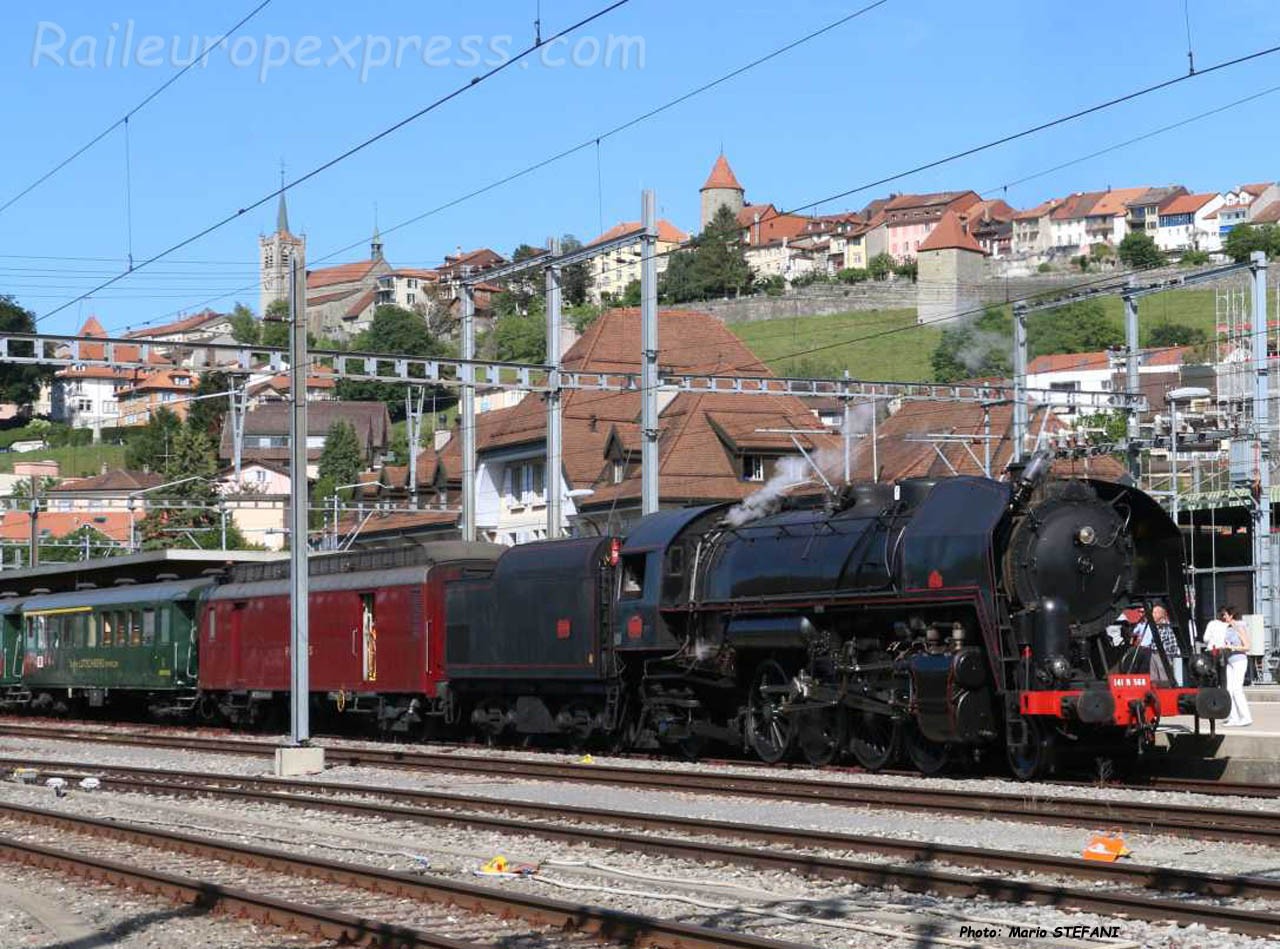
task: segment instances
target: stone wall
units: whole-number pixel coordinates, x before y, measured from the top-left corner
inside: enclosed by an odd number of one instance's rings
[[[684,305],[715,315],[727,323],[750,322],[778,319],[828,315],[845,312],[894,309],[916,310],[918,306],[917,285],[908,280],[896,277],[882,282],[870,281],[857,284],[819,284],[790,290],[779,296],[758,295],[744,298],[706,301]],[[1073,287],[1105,280],[1107,272],[1065,272],[1016,276],[991,276],[991,262],[987,261],[987,276],[972,287],[966,287],[966,295],[982,304],[997,304],[1050,292],[1064,292]],[[1144,283],[1173,277],[1188,272],[1176,266],[1147,272],[1142,279]],[[1268,269],[1268,286],[1280,286],[1280,261],[1273,261]],[[1223,286],[1241,286],[1243,278],[1234,275],[1215,282]],[[1196,288],[1213,289],[1214,283],[1203,283]]]

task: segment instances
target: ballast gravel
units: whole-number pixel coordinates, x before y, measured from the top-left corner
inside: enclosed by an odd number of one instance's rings
[[[493,856],[502,855],[511,862],[541,865],[531,877],[487,876],[478,882],[626,910],[674,917],[817,946],[877,946],[931,942],[936,945],[1082,946],[1087,945],[1178,947],[1205,946],[1254,949],[1264,942],[1191,928],[1165,927],[1061,912],[1048,908],[955,899],[807,880],[789,874],[702,865],[687,861],[554,843],[539,839],[299,810],[268,804],[247,804],[130,794],[74,792],[60,799],[45,787],[0,784],[2,798],[47,808],[183,830],[188,833],[413,872],[432,872],[476,882],[475,871]],[[1052,934],[1064,927],[1118,926],[1118,940]],[[1000,936],[977,940],[961,935],[964,926],[997,930]],[[1045,931],[1045,937],[1017,938],[1008,936],[1010,925]],[[331,774],[334,780],[351,780],[352,774]],[[384,780],[386,772],[369,772]]]
[[[297,934],[171,902],[160,898],[0,860],[0,939],[7,949],[94,949],[111,946],[115,949],[169,949],[180,946],[205,946],[232,949],[325,949],[337,944]]]

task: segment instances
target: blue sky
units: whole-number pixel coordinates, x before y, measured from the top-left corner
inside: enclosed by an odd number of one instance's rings
[[[503,252],[564,232],[588,239],[619,221],[638,218],[641,188],[656,188],[661,215],[686,228],[697,226],[698,188],[722,146],[752,199],[792,208],[1187,70],[1183,0],[1054,3],[891,0],[846,25],[595,147],[385,237],[387,257],[397,266],[431,266],[456,247],[491,246]],[[468,81],[503,49],[518,50],[532,40],[536,0],[451,4],[383,0],[368,4],[274,0],[237,34],[246,41],[190,71],[129,122],[133,256],[140,261],[275,189],[282,159],[293,178]],[[527,68],[517,65],[298,188],[288,195],[292,228],[307,234],[309,263],[369,236],[376,215],[384,230],[613,127],[863,5],[826,0],[717,2],[633,0]],[[257,3],[72,2],[6,7],[0,38],[0,76],[7,145],[0,157],[1,204],[171,76],[174,37],[180,61],[196,36],[217,36]],[[0,289],[43,315],[118,270],[128,249],[124,137],[119,129],[0,216]],[[1277,178],[1278,94],[1008,189],[1007,200],[1020,207],[1072,190],[1177,182],[1199,191]],[[1280,54],[1167,90],[1043,134],[894,183],[892,190],[991,189],[1172,122],[1280,84]],[[91,312],[113,331],[236,299],[255,304],[257,234],[274,226],[273,201],[109,289],[40,323],[50,331],[71,331]],[[1280,43],[1280,5],[1268,0],[1188,1],[1197,67]],[[544,37],[604,5],[604,0],[542,0]],[[820,207],[825,212],[861,207],[884,187]],[[145,36],[162,37],[165,52],[145,55],[137,59]],[[387,47],[402,49],[400,66],[376,64]],[[354,68],[337,59],[333,36],[348,44]],[[131,23],[134,56],[119,65]],[[630,68],[619,65],[623,41],[630,40]],[[333,262],[367,254],[364,242]],[[613,36],[614,62],[600,62]]]

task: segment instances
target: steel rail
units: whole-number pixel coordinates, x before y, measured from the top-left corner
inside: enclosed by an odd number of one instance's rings
[[[503,833],[516,833],[640,852],[670,853],[667,840],[650,836],[622,835],[613,830],[588,830],[536,822],[552,821],[658,830],[828,852],[872,852],[916,863],[942,863],[991,870],[1055,874],[1165,892],[1215,897],[1251,897],[1280,900],[1280,879],[1206,872],[1136,864],[1106,864],[1056,856],[872,836],[598,808],[492,799],[448,792],[367,786],[345,783],[259,778],[126,766],[104,766],[82,763],[38,763],[40,775],[74,780],[93,775],[109,790],[218,798],[421,823],[450,825]],[[762,862],[758,853],[721,849],[711,858],[831,879],[847,879],[855,862],[819,856],[768,852]],[[374,803],[337,796],[343,795],[407,802],[410,807]],[[33,762],[0,757],[0,767]],[[519,815],[530,820],[489,817],[495,814]],[[873,865],[875,874],[883,874],[883,866]]]
[[[1096,827],[1103,826],[1196,839],[1238,841],[1280,846],[1280,815],[1271,812],[1036,795],[1032,784],[1026,794],[911,787],[701,771],[669,771],[631,766],[593,765],[443,753],[357,748],[328,744],[325,755],[330,765],[385,767],[410,770],[492,775],[510,779],[564,781],[641,789],[726,795],[968,816],[975,818]],[[124,744],[258,756],[273,755],[274,747],[262,742],[215,737],[158,735],[136,732],[107,732],[0,725],[0,733],[102,744]]]
[[[435,935],[416,929],[355,917],[339,911],[274,898],[182,875],[145,869],[103,858],[65,851],[0,835],[0,858],[61,873],[69,872],[88,879],[132,888],[190,905],[202,911],[227,913],[276,927],[297,930],[332,940],[341,945],[361,945],[402,949],[479,949],[478,944]]]
[[[1280,930],[1280,916],[1269,912],[1159,898],[1124,892],[1120,888],[1084,889],[1020,880],[962,874],[940,869],[881,864],[830,857],[747,849],[723,844],[602,831],[569,830],[538,823],[468,816],[431,814],[418,809],[370,805],[352,801],[336,802],[298,795],[291,802],[276,794],[247,792],[242,796],[260,802],[275,802],[384,818],[456,824],[509,833],[526,834],[707,862],[718,862],[807,875],[876,887],[894,886],[914,892],[1053,906],[1057,908],[1116,915],[1163,923],[1215,925],[1248,935],[1271,935]],[[0,803],[0,816],[12,811],[26,819],[63,826],[70,820],[91,827],[95,833],[186,852],[230,851],[240,862],[268,860],[273,868],[316,875],[324,873],[338,882],[384,890],[385,880],[422,882],[422,878],[380,870],[368,870],[373,885],[351,875],[364,873],[366,868],[302,857],[295,867],[293,855],[195,838],[169,832],[145,830],[128,825]],[[986,857],[986,868],[1058,873],[1073,863],[1056,857],[1029,865],[1015,854],[956,847]],[[1141,885],[1142,878],[1154,882],[1167,873],[1169,882],[1196,876],[1160,868],[1118,867],[1110,881]],[[1275,881],[1247,880],[1232,893],[1229,878],[1222,878],[1228,890],[1213,895],[1246,895],[1243,886],[1265,887]],[[927,860],[944,858],[928,845],[905,846]],[[690,822],[701,825],[701,833],[714,832],[715,822]],[[779,831],[801,841],[805,832]],[[747,945],[723,940],[716,934],[719,945]],[[812,834],[812,838],[832,840],[828,835]],[[556,919],[539,918],[539,922],[561,923]],[[563,814],[571,808],[547,808]],[[491,905],[476,908],[495,911]],[[402,888],[393,891],[411,896]]]
[[[484,887],[440,877],[411,874],[369,866],[139,826],[119,821],[80,816],[7,802],[0,802],[0,817],[35,824],[252,867],[297,874],[333,883],[420,901],[458,906],[464,910],[507,918],[514,916],[535,924],[587,933],[612,942],[679,949],[798,949],[797,944],[617,910],[547,898],[525,892]]]

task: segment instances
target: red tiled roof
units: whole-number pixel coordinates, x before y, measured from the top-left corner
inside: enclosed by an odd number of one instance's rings
[[[424,511],[376,511],[366,518],[358,514],[344,515],[339,521],[339,531],[349,534],[353,529],[358,529],[358,537],[366,537],[385,533],[396,534],[411,530],[425,528],[437,528],[446,529],[456,524],[460,515],[458,511],[422,510]]]
[[[1050,214],[1061,204],[1063,199],[1049,199],[1033,207],[1017,212],[1014,217],[1014,220],[1037,220],[1045,215]]]
[[[344,317],[352,319],[357,317],[361,314],[374,302],[376,295],[373,290],[368,290],[357,298],[346,310]]]
[[[1205,193],[1201,194],[1193,194],[1179,195],[1159,210],[1161,215],[1168,215],[1194,213],[1219,195],[1215,193]]]
[[[228,315],[207,309],[200,313],[171,323],[156,327],[133,331],[126,335],[131,338],[137,337],[152,338],[185,332],[216,320],[225,319]]]
[[[1106,215],[1113,216],[1126,214],[1125,204],[1137,199],[1150,190],[1148,186],[1113,189],[1104,192],[1089,212],[1089,216],[1099,216]]]
[[[747,242],[754,246],[761,246],[785,239],[793,239],[806,233],[811,219],[797,215],[779,213],[772,204],[748,206],[737,214],[737,223],[747,231]],[[759,221],[755,219],[759,213]]]
[[[37,529],[42,536],[49,539],[60,537],[87,526],[120,543],[127,543],[130,537],[130,518],[128,512],[45,512],[38,514]],[[24,511],[5,511],[0,518],[0,539],[7,541],[24,541],[30,538],[30,515]]]
[[[1272,186],[1273,182],[1265,182],[1261,183],[1257,183],[1241,185],[1240,190],[1256,196],[1259,195]]]
[[[592,241],[586,246],[590,246],[642,231],[642,225],[638,220],[637,221],[620,222]],[[658,234],[658,242],[663,243],[681,244],[689,239],[689,235],[665,219],[661,219],[657,222]]]
[[[1012,220],[1017,213],[1015,209],[1002,199],[985,199],[973,204],[966,211],[971,221],[976,219],[1008,222]]]
[[[1270,203],[1252,216],[1249,223],[1275,223],[1280,222],[1280,199]]]
[[[745,190],[739,182],[729,165],[725,157],[722,153],[717,159],[708,178],[700,190],[727,189],[741,191]]]
[[[359,282],[365,278],[378,262],[375,258],[367,260],[324,268],[307,272],[307,289],[317,289],[338,284]]]
[[[917,253],[947,249],[960,249],[984,254],[985,252],[981,246],[962,226],[959,215],[949,209],[942,216],[938,223],[917,249]]]
[[[814,429],[816,421],[804,402],[793,396],[736,395],[728,393],[680,393],[661,412],[660,453],[663,498],[692,501],[741,498],[759,488],[759,484],[740,480],[740,455],[743,450],[795,454],[790,437],[758,429]],[[620,484],[613,484],[612,463],[605,451],[616,442],[626,456],[639,450],[640,396],[634,392],[577,392],[566,394],[563,405],[564,466],[571,486],[593,488],[595,494],[579,503],[579,508],[607,506],[620,499],[640,496],[639,472],[631,469]],[[667,371],[768,376],[768,369],[719,321],[706,314],[687,311],[660,312],[660,365]],[[639,370],[640,326],[638,309],[608,310],[565,355],[565,368],[589,372],[635,372]],[[526,399],[513,407],[479,414],[475,425],[478,451],[541,443],[545,438],[545,409],[540,400]],[[454,481],[460,468],[460,439],[455,436],[441,451],[440,464]],[[825,434],[800,436],[807,449],[837,446],[837,438]]]
[[[1027,372],[1036,374],[1069,371],[1092,370],[1104,370],[1109,368],[1110,360],[1107,351],[1102,352],[1042,355],[1031,360],[1027,368]]]
[[[910,402],[878,426],[876,443],[881,480],[892,481],[913,477],[960,475],[982,475],[983,471],[975,458],[983,459],[986,425],[983,407],[977,404]],[[999,439],[989,442],[992,473],[997,475],[1006,468],[1012,455],[1012,405],[990,405],[990,432]],[[1054,461],[1053,472],[1060,476],[1085,475],[1104,478],[1116,478],[1124,474],[1124,468],[1108,455],[1076,461]],[[1044,419],[1045,409],[1033,410],[1028,431],[1054,435],[1066,425],[1052,412]],[[871,447],[866,438],[858,440],[851,469],[859,479],[870,475]],[[928,441],[928,435],[966,435],[974,437],[970,445],[955,441]]]
[[[1098,352],[1042,355],[1030,361],[1027,372],[1036,374],[1058,372],[1107,369],[1110,365],[1109,354],[1105,351]],[[1144,367],[1169,366],[1180,366],[1191,347],[1166,347],[1142,353],[1140,365]]]
[[[123,469],[114,469],[92,477],[67,479],[48,489],[48,493],[118,492],[127,493],[154,487],[164,483],[164,477],[156,473]]]
[[[971,200],[962,203],[965,207],[980,199],[977,194],[971,191],[949,191],[943,192],[920,194],[902,194],[891,199],[884,207],[885,211],[898,211],[917,208],[923,208],[941,206],[948,206],[962,198],[972,196]]]
[[[194,391],[198,381],[196,374],[188,370],[180,368],[174,368],[155,371],[143,377],[127,389],[119,391],[122,398],[131,392],[150,391]],[[177,380],[186,380],[181,382]]]
[[[1068,220],[1084,218],[1093,213],[1092,209],[1106,192],[1088,192],[1070,195],[1057,206],[1050,217],[1055,220]]]

